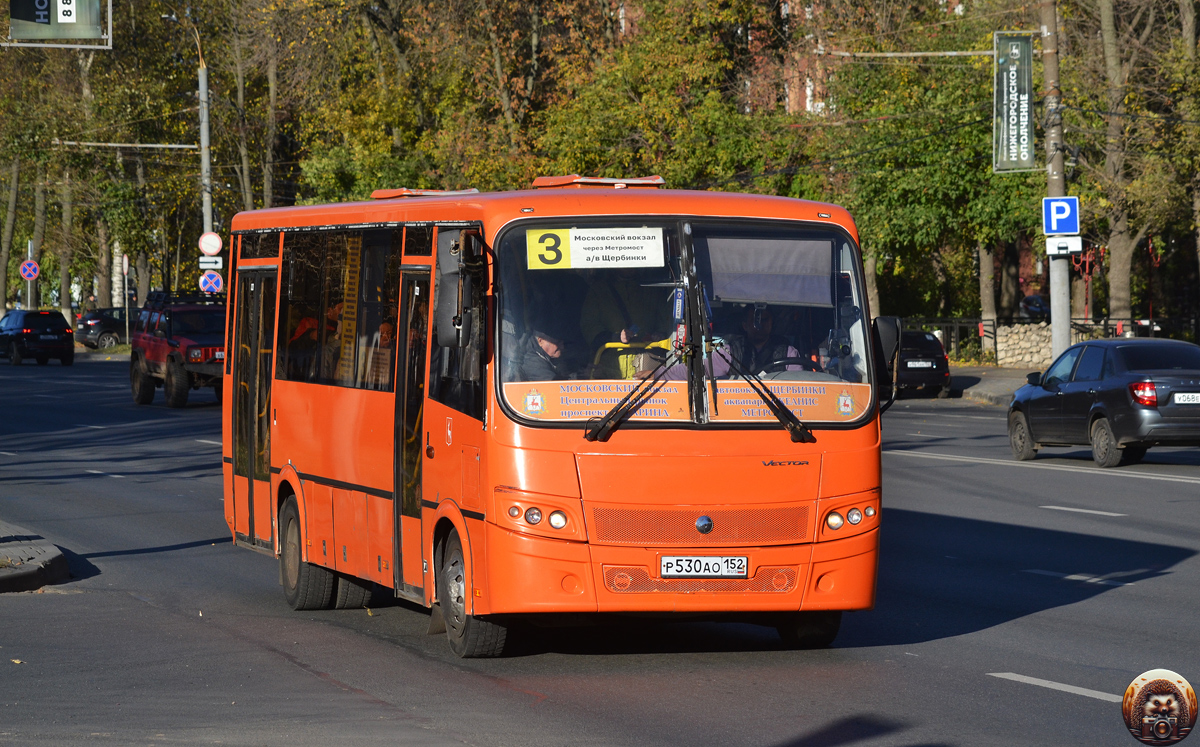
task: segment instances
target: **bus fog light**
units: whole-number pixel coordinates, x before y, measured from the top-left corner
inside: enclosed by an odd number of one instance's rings
[[[876,510],[873,506],[869,506],[864,509],[865,516],[869,518],[874,516],[876,514]]]
[[[831,512],[827,517],[826,522],[828,527],[833,530],[838,530],[844,525],[844,519],[838,512]]]
[[[508,510],[509,517],[516,518],[521,515],[521,509],[517,506],[511,506]]]
[[[551,527],[555,529],[561,529],[565,527],[567,523],[567,517],[562,511],[554,511],[549,514],[548,521]]]
[[[859,509],[854,508],[847,512],[846,520],[853,525],[860,523],[863,517]]]
[[[542,512],[537,507],[532,507],[527,509],[524,515],[526,522],[532,525],[538,524],[542,519]]]

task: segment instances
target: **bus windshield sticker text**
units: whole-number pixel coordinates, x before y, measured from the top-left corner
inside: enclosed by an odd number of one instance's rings
[[[530,229],[526,231],[528,266],[530,270],[575,269],[587,268],[664,267],[663,230],[660,226],[636,228],[604,228]]]

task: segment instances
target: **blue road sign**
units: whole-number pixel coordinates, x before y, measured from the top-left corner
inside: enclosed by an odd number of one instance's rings
[[[1046,236],[1061,235],[1076,235],[1080,233],[1079,205],[1078,197],[1071,196],[1067,197],[1043,198],[1043,231]]]
[[[30,281],[37,279],[40,272],[40,268],[37,262],[33,260],[27,260],[20,265],[20,274],[25,280]]]
[[[217,272],[209,271],[203,274],[200,278],[199,283],[200,290],[206,293],[218,293],[222,291],[223,287],[223,278]]]

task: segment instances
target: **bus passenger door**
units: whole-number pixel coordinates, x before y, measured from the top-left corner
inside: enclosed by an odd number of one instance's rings
[[[273,548],[272,511],[270,472],[271,385],[273,378],[273,363],[277,285],[276,270],[247,269],[240,271],[237,286],[233,393],[234,399],[232,411],[234,532],[238,542],[263,548]]]
[[[424,578],[422,550],[421,501],[422,464],[424,459],[423,427],[426,357],[429,326],[430,272],[426,269],[403,270],[401,282],[401,319],[398,344],[395,441],[396,445],[395,470],[395,498],[394,589],[398,596],[423,602]]]

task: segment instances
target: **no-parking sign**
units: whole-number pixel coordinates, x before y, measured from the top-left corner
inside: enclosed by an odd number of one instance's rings
[[[223,279],[220,274],[212,271],[207,271],[200,277],[199,284],[200,290],[206,293],[218,293],[222,291],[223,287]]]
[[[31,259],[22,263],[20,267],[20,273],[23,278],[28,281],[36,280],[40,273],[40,268],[37,262]]]

